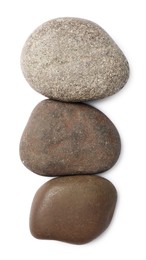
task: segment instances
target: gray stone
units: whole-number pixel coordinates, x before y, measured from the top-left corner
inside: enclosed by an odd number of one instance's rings
[[[39,239],[44,239],[57,240],[77,244],[83,244],[92,240],[101,234],[109,225],[113,216],[114,211],[117,199],[117,193],[115,187],[107,180],[103,178],[95,176],[71,176],[67,177],[57,178],[46,183],[37,191],[32,204],[30,218],[30,229],[33,236]]]
[[[32,113],[22,136],[20,144],[20,157],[25,166],[34,172],[41,175],[50,176],[85,174],[93,174],[105,171],[111,168],[116,162],[120,154],[121,144],[119,135],[117,130],[113,124],[101,111],[83,103],[69,103],[50,100],[45,100],[38,104]]]
[[[127,60],[120,49],[107,33],[99,26],[91,21],[75,18],[59,18],[46,22],[35,30],[26,42],[22,52],[21,61],[22,70],[26,79],[31,86],[37,91],[51,99],[66,101],[81,101],[99,99],[109,96],[119,91],[127,82],[129,75],[129,68]]]

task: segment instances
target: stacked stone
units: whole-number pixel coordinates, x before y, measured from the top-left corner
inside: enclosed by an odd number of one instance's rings
[[[117,199],[117,192],[113,184],[104,178],[94,175],[103,172],[111,168],[117,161],[120,153],[121,145],[119,134],[116,128],[110,120],[101,111],[81,102],[91,100],[97,100],[114,94],[120,90],[127,82],[129,75],[129,65],[123,53],[112,39],[101,27],[94,23],[83,19],[73,18],[58,18],[45,23],[35,30],[25,43],[22,53],[21,60],[22,70],[27,81],[35,90],[49,98],[44,100],[36,106],[32,113],[22,136],[20,144],[20,156],[24,165],[33,172],[44,176],[59,177],[51,180],[44,184],[37,192],[33,201],[30,216],[30,229],[33,236],[42,239],[53,239],[78,244],[82,244],[90,241],[100,235],[109,225],[113,215]]]

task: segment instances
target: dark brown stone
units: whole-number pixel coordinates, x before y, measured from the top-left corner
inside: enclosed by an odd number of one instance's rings
[[[107,228],[111,221],[114,211],[117,199],[117,193],[115,187],[107,180],[103,178],[95,176],[88,175],[86,176],[71,176],[53,179],[44,184],[37,192],[34,198],[32,205],[30,217],[30,229],[33,236],[40,239],[58,240],[71,243],[80,244],[86,243],[92,240],[98,236]]]
[[[50,176],[85,174],[93,174],[105,171],[112,167],[116,162],[119,156],[121,147],[119,135],[113,123],[100,111],[88,105],[81,103],[65,103],[56,101],[45,100],[38,104],[32,113],[24,132],[20,144],[20,157],[25,166],[34,172],[41,175]]]

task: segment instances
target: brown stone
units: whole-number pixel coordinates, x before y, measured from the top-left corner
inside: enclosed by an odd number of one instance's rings
[[[80,244],[86,243],[92,240],[101,234],[110,224],[114,211],[117,199],[117,193],[115,187],[107,180],[101,177],[86,175],[88,176],[72,176],[57,178],[47,182],[38,190],[34,198],[32,205],[30,217],[30,229],[33,236],[39,239],[43,239],[58,240],[71,243]]]
[[[56,101],[44,100],[36,106],[31,115],[20,142],[20,157],[25,166],[37,174],[48,176],[84,174],[93,174],[105,171],[112,167],[116,162],[120,153],[120,140],[118,132],[112,122],[100,111],[88,105],[81,103],[67,103]]]

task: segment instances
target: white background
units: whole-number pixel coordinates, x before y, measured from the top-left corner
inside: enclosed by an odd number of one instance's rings
[[[145,114],[146,106],[146,76],[146,5],[145,0],[87,0],[83,1],[79,0],[23,0],[7,0],[1,1],[0,6],[0,124],[0,227],[0,259],[13,259],[17,260],[32,259],[38,260],[55,259],[69,260],[76,259],[96,259],[105,260],[110,259],[114,260],[133,259],[146,259],[146,182],[145,161],[146,163],[146,118]],[[119,198],[115,214],[112,223],[106,232],[97,239],[90,243],[80,246],[54,241],[44,241],[35,239],[30,235],[29,228],[29,213],[33,197],[37,189],[48,179],[32,173],[25,168],[21,163],[19,157],[19,144],[20,138],[29,116],[32,110],[38,102],[44,99],[44,97],[32,90],[23,77],[20,67],[20,58],[21,50],[25,41],[29,35],[37,26],[50,19],[65,16],[80,17],[94,21],[103,27],[113,38],[124,52],[129,62],[131,71],[130,79],[124,89],[112,97],[106,99],[98,102],[93,102],[93,104],[104,112],[114,123],[118,129],[122,140],[122,152],[118,163],[109,171],[102,175],[111,180],[118,190]]]

